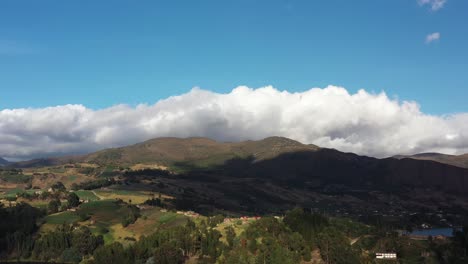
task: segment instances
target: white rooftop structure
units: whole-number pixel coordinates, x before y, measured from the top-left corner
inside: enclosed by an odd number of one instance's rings
[[[376,259],[395,259],[397,258],[397,254],[395,253],[376,253]]]

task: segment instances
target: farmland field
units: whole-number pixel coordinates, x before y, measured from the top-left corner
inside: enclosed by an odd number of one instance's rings
[[[75,193],[78,195],[80,199],[85,200],[94,201],[101,200],[91,191],[83,190],[75,191]]]
[[[15,197],[16,197],[16,194],[22,193],[24,192],[30,194],[34,194],[35,191],[39,191],[37,190],[26,190],[18,188],[13,188],[15,189],[10,189],[4,190],[4,193],[0,193],[0,198]]]
[[[46,224],[59,225],[66,223],[64,224],[70,224],[79,220],[79,216],[74,212],[65,211],[67,212],[63,212],[55,214],[50,215],[45,218]]]
[[[131,203],[136,204],[140,204],[151,198],[151,195],[147,193],[139,192],[141,191],[119,190],[96,190],[95,193],[100,197],[104,199],[120,199],[126,202],[132,201],[131,202]]]
[[[183,215],[172,212],[164,212],[159,208],[152,208],[141,210],[141,217],[133,224],[129,225],[126,230],[134,234],[136,238],[139,238],[140,236],[154,232],[157,228],[162,226],[167,227],[181,225],[186,224],[188,217]]]

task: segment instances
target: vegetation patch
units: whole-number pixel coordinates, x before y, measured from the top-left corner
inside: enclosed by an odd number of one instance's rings
[[[92,191],[82,190],[78,190],[80,191],[75,191],[75,192],[81,200],[85,200],[94,201],[100,200],[98,196],[96,196]]]
[[[149,194],[137,191],[121,190],[97,190],[95,191],[97,195],[106,199],[120,199],[126,202],[133,204],[141,204],[152,197]]]
[[[45,222],[48,224],[59,225],[66,224],[70,224],[79,221],[80,219],[79,215],[74,212],[68,211],[64,212],[50,215],[46,217],[45,218]]]
[[[170,212],[163,214],[159,219],[159,223],[161,224],[165,224],[174,220],[177,218],[177,214],[175,213]]]
[[[0,174],[0,180],[10,183],[14,183],[21,184],[27,183],[31,181],[32,177],[31,175],[27,175],[23,174],[20,172],[2,171]]]

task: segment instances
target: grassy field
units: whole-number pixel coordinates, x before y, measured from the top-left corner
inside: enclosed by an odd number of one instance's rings
[[[67,178],[67,180],[71,182],[75,182],[77,180],[78,176],[74,175],[69,175]]]
[[[236,236],[239,236],[248,226],[248,224],[238,224],[236,220],[230,223],[224,223],[224,222],[217,225],[216,228],[222,235],[221,239],[220,240],[226,243],[227,243],[226,238],[226,232],[225,228],[229,226],[233,227],[234,230],[236,234]]]
[[[79,220],[79,216],[74,212],[66,211],[67,212],[63,212],[55,214],[50,215],[46,217],[45,216],[45,220],[46,224],[57,225],[66,224],[70,224]]]
[[[100,200],[100,198],[95,195],[92,191],[84,190],[75,191],[75,192],[79,197],[79,198],[84,200],[95,201]]]
[[[13,188],[15,189],[10,189],[4,190],[4,193],[0,193],[0,198],[15,197],[17,196],[15,195],[21,193],[25,192],[29,194],[33,194],[36,193],[34,192],[39,190],[25,190],[20,188]]]
[[[147,235],[153,233],[157,228],[162,226],[167,227],[183,225],[187,222],[188,217],[183,215],[178,214],[171,212],[162,212],[160,208],[154,208],[141,210],[141,216],[135,223],[128,226],[124,231],[131,234],[138,239],[143,235]],[[117,228],[117,233],[119,231]]]
[[[113,223],[120,222],[120,217],[122,212],[121,209],[122,208],[119,204],[114,201],[110,200],[102,200],[98,201],[94,201],[80,205],[79,212],[90,215],[97,223],[99,221]]]
[[[159,217],[159,223],[161,224],[165,224],[172,221],[176,219],[177,215],[176,213],[169,212],[164,214]]]
[[[140,237],[133,230],[128,227],[124,228],[121,223],[122,217],[126,215],[130,209],[123,205],[113,200],[101,200],[80,205],[79,213],[83,213],[89,215],[91,219],[81,224],[89,226],[94,233],[103,235],[105,242],[110,243],[114,241],[127,242],[124,237]]]
[[[49,202],[50,201],[44,200],[29,200],[22,198],[21,198],[16,201],[21,202],[25,202],[29,204],[34,207],[44,209],[46,209]]]
[[[95,193],[100,197],[104,199],[120,199],[126,202],[132,201],[130,202],[133,204],[141,204],[145,202],[147,200],[151,198],[151,195],[148,193],[138,191],[124,190],[95,190]]]

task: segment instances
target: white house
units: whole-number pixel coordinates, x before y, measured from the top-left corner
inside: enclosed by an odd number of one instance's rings
[[[395,253],[376,253],[376,259],[395,259],[397,258],[397,254]]]

